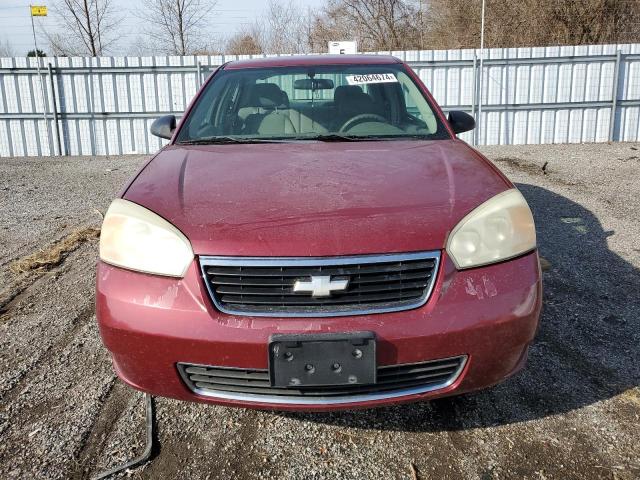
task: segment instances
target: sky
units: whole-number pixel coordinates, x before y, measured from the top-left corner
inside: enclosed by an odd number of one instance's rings
[[[46,52],[48,45],[45,37],[41,32],[45,29],[55,29],[57,23],[55,14],[52,9],[54,1],[48,0],[0,0],[0,42],[8,41],[13,48],[15,54],[20,56],[25,55],[27,51],[33,49],[33,38],[29,10],[29,4],[45,5],[49,7],[49,17],[34,17],[38,42],[38,47]],[[207,22],[214,38],[228,37],[244,24],[251,24],[260,14],[266,6],[266,0],[218,0],[213,14]],[[128,13],[122,23],[123,34],[117,48],[112,53],[116,55],[127,54],[131,44],[138,37],[140,21]],[[127,9],[134,9],[141,5],[141,0],[114,0],[120,12],[127,12]],[[307,6],[314,7],[324,4],[324,0],[292,0],[302,8]]]

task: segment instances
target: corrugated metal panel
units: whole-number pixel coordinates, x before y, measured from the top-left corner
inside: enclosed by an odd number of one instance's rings
[[[251,56],[219,56],[157,57],[43,58],[42,85],[36,75],[36,58],[0,58],[0,156],[53,155],[56,150],[54,144],[51,82],[57,99],[63,153],[75,155],[95,155],[154,152],[166,142],[150,135],[148,129],[154,117],[169,113],[181,114],[190,102],[198,87],[216,67],[227,61]],[[640,141],[640,44],[624,45],[568,46],[485,50],[483,79],[481,129],[475,133],[479,144],[522,144],[609,141]],[[431,91],[444,110],[462,109],[477,115],[479,84],[479,50],[376,52],[382,54],[390,53],[408,62]],[[474,133],[468,132],[461,136],[465,141],[474,142]],[[53,79],[47,78],[47,63],[53,66]]]

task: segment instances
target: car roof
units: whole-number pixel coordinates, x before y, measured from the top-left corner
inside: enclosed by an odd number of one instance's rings
[[[284,56],[264,57],[232,61],[225,65],[225,69],[259,68],[266,67],[308,66],[331,65],[354,64],[373,65],[402,63],[399,59],[390,55],[355,54],[357,55],[300,55]]]

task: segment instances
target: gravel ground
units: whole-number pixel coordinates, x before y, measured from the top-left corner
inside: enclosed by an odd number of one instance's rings
[[[128,473],[135,478],[287,478],[298,479],[343,478],[429,478],[640,479],[640,351],[640,220],[640,144],[624,144],[487,147],[482,149],[523,191],[536,215],[541,255],[550,263],[545,275],[545,305],[541,326],[526,369],[503,384],[477,394],[398,407],[334,414],[288,414],[235,409],[157,399],[157,439],[153,461]],[[100,224],[100,213],[146,157],[47,159],[0,159],[0,478],[84,478],[141,453],[144,446],[144,407],[142,396],[116,380],[95,326],[93,288],[97,241],[91,238],[65,247],[59,263],[42,272],[12,273],[11,262],[36,252],[62,246],[71,233]]]

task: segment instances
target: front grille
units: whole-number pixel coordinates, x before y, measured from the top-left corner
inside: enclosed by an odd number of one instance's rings
[[[268,369],[245,369],[207,366],[179,363],[178,368],[181,376],[190,390],[201,395],[220,398],[248,401],[278,403],[340,403],[398,397],[440,389],[452,384],[459,376],[466,361],[466,355],[418,363],[377,367],[377,383],[368,385],[348,385],[295,388],[271,387]]]
[[[213,301],[217,308],[226,313],[249,315],[276,316],[328,316],[396,311],[419,307],[427,301],[436,277],[439,260],[439,252],[422,252],[418,253],[343,257],[300,258],[200,257],[202,272]],[[329,296],[313,296],[311,292],[295,292],[294,287],[295,281],[310,282],[313,277],[329,277],[332,282],[348,280],[347,288],[343,291],[332,291]]]

